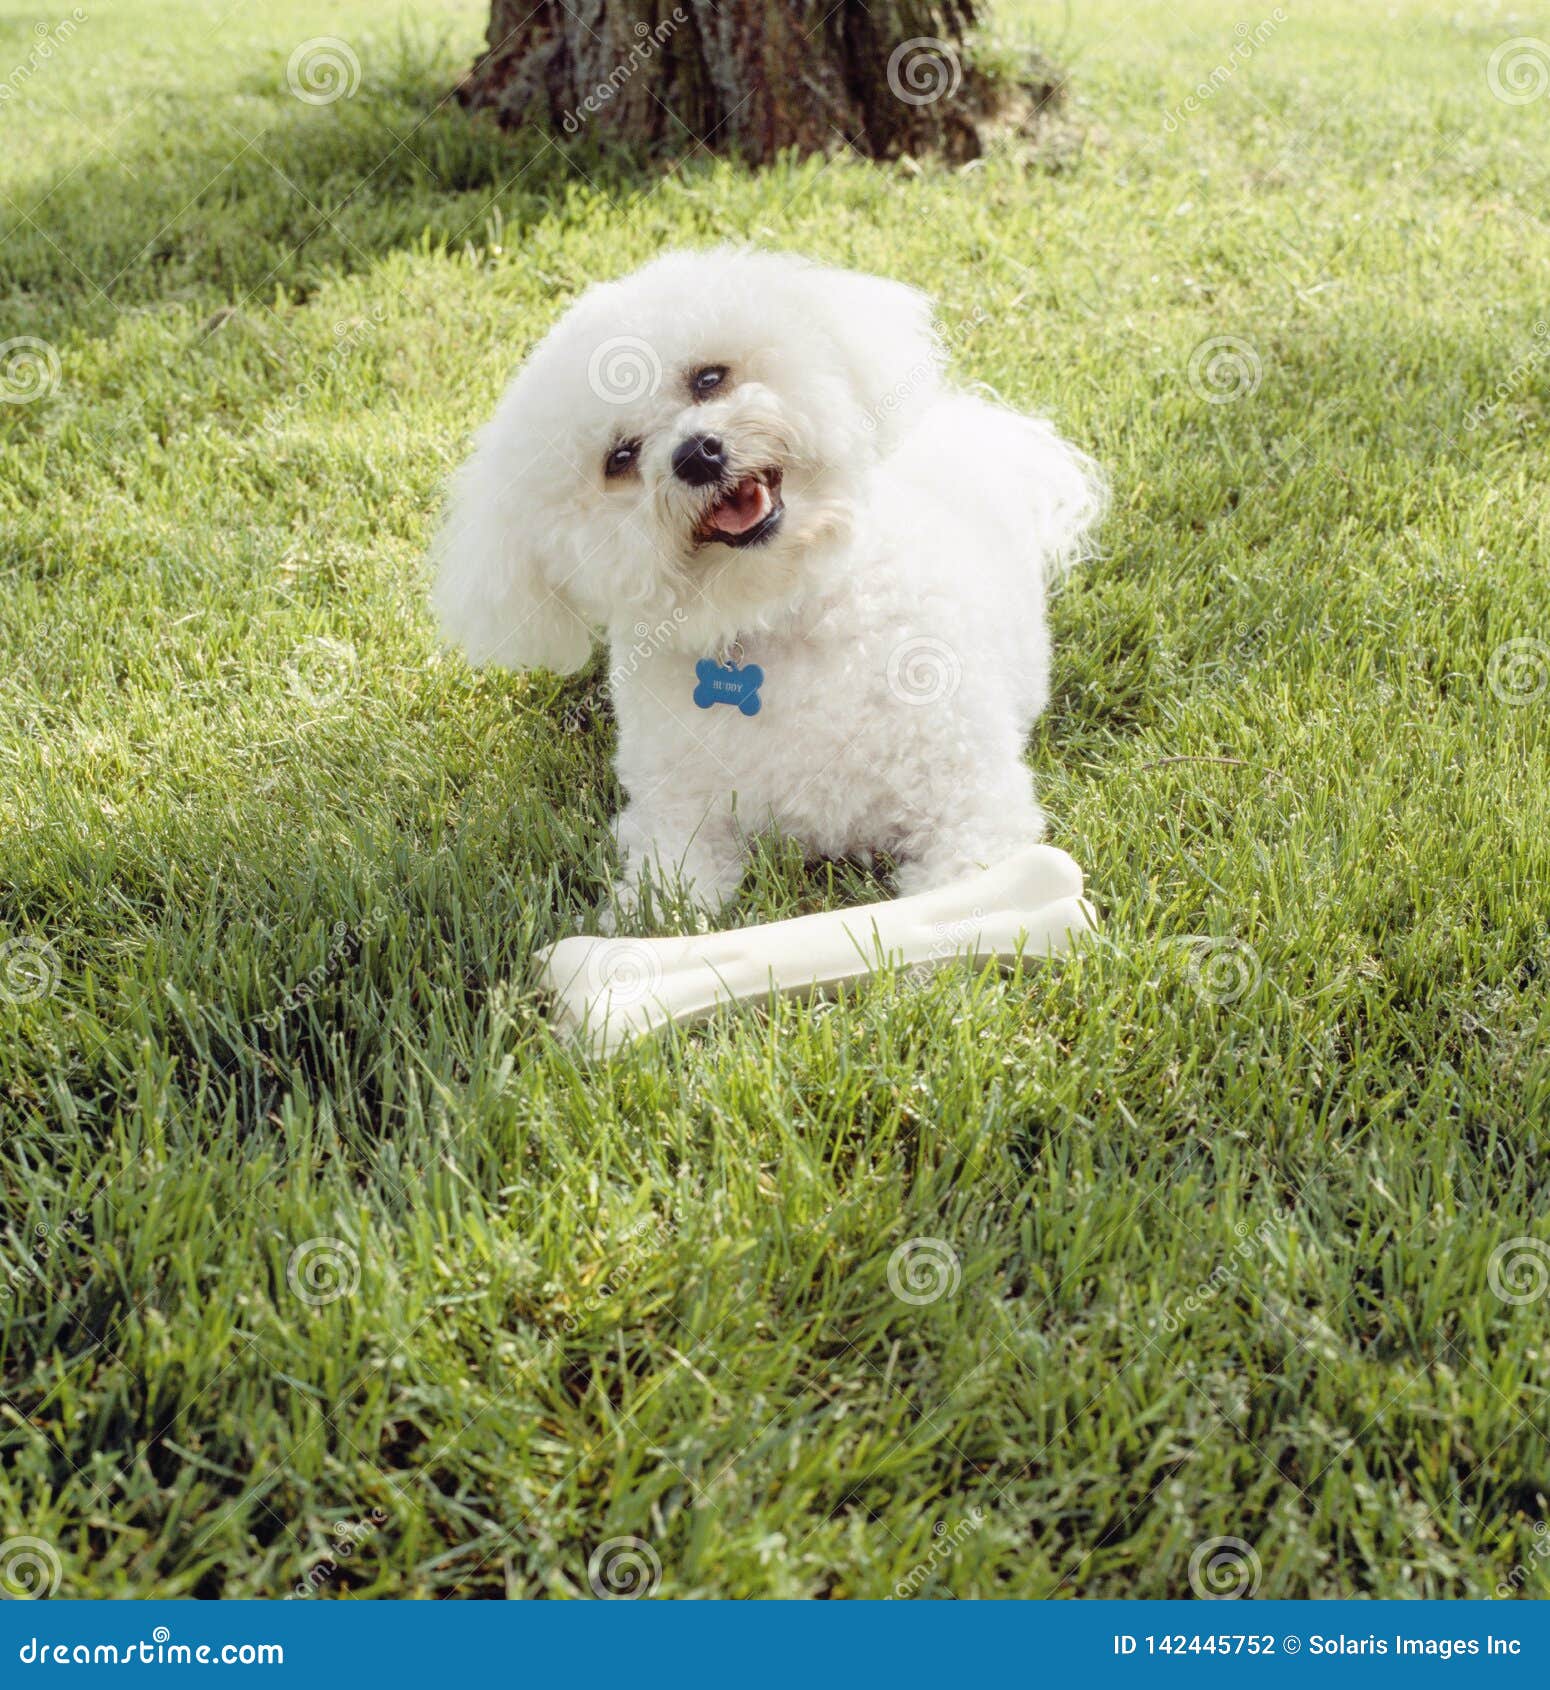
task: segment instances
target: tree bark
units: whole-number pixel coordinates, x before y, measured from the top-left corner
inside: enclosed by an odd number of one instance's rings
[[[470,107],[491,109],[505,125],[539,127],[565,139],[583,135],[680,153],[703,147],[766,162],[785,149],[822,153],[847,146],[874,158],[931,151],[962,160],[982,151],[982,126],[1010,100],[1037,106],[1054,95],[1056,81],[1036,65],[1026,77],[989,71],[974,59],[968,40],[986,7],[979,0],[708,0],[538,0],[493,0],[487,48],[459,91]]]

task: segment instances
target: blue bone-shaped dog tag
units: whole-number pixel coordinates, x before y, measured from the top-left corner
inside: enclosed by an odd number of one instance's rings
[[[696,662],[697,684],[693,693],[693,701],[700,709],[708,709],[717,704],[735,705],[744,716],[754,716],[762,707],[758,691],[765,677],[762,668],[754,664],[738,667],[727,666],[708,658]]]

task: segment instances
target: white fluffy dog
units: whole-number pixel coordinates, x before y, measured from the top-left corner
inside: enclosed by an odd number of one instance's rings
[[[776,254],[726,249],[669,254],[627,278],[590,288],[544,339],[515,378],[455,482],[437,548],[436,605],[445,630],[475,662],[576,671],[599,633],[609,640],[620,780],[629,801],[617,819],[621,905],[631,906],[647,876],[678,883],[700,905],[716,908],[738,889],[750,838],[770,829],[799,839],[811,855],[892,855],[901,894],[943,883],[1038,840],[1044,825],[1024,755],[1028,732],[1049,694],[1045,580],[1081,553],[1103,503],[1095,468],[1044,422],[945,386],[928,300],[901,284]]]

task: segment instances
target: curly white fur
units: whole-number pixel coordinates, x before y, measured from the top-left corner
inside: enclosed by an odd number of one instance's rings
[[[902,893],[927,890],[1039,840],[1044,825],[1023,751],[1049,690],[1045,581],[1084,551],[1104,501],[1096,467],[1045,423],[946,386],[928,300],[910,287],[773,253],[722,250],[668,254],[628,278],[589,289],[527,359],[456,480],[437,546],[436,604],[445,630],[475,662],[575,671],[600,633],[610,641],[620,780],[629,800],[616,822],[626,902],[654,872],[714,908],[738,889],[749,839],[767,829],[798,838],[812,855],[891,853]],[[742,548],[704,537],[712,506],[740,476],[777,471],[785,515],[770,537]],[[764,670],[758,714],[694,704],[696,660],[735,653]],[[672,455],[685,439],[709,433],[723,441],[727,480],[702,489],[673,474]],[[607,455],[633,441],[639,452],[626,473],[604,476]],[[696,372],[725,367],[725,379],[699,401],[690,390]]]

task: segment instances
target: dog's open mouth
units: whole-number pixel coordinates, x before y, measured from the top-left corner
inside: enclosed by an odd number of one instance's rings
[[[696,541],[701,544],[716,542],[735,547],[754,545],[771,536],[779,525],[784,509],[781,497],[782,472],[775,467],[744,476],[718,499],[703,515],[695,531]]]

